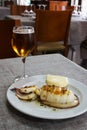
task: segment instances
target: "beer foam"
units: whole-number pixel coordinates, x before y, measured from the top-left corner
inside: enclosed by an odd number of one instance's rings
[[[19,27],[14,27],[13,29],[13,33],[22,34],[29,34],[34,33],[34,27],[30,26],[17,26]]]

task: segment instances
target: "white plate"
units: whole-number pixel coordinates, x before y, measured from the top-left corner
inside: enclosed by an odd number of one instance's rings
[[[72,91],[74,91],[75,94],[79,97],[80,103],[77,107],[66,109],[53,109],[52,107],[48,107],[42,106],[39,104],[39,102],[34,101],[32,102],[19,100],[15,94],[15,93],[10,90],[11,89],[15,87],[19,87],[17,88],[24,87],[26,85],[38,85],[40,87],[44,84],[45,84],[46,75],[35,75],[37,76],[33,76],[17,82],[13,84],[8,88],[7,93],[7,98],[10,104],[19,111],[25,114],[40,118],[47,119],[65,119],[75,117],[82,114],[87,111],[87,86],[80,82],[73,79],[68,78],[69,82],[69,86]]]

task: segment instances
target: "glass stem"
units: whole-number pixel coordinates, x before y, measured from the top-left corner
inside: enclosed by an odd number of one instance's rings
[[[25,79],[25,65],[26,57],[24,57],[22,58],[23,66],[23,76]]]

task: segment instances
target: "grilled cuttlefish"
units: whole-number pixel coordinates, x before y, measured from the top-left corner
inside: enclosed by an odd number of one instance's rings
[[[32,85],[34,86],[27,86],[19,88],[15,88],[16,94],[17,97],[22,100],[35,100],[40,94],[40,90],[36,87],[38,86]]]
[[[60,108],[71,108],[77,106],[79,104],[79,100],[77,96],[70,90],[65,87],[60,87],[53,85],[44,85],[41,89],[40,94],[40,98],[44,105],[45,104],[53,107]]]

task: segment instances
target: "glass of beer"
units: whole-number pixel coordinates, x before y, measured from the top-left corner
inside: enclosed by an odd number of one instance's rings
[[[19,80],[21,78],[22,79],[28,76],[28,75],[25,74],[25,64],[26,58],[30,53],[31,55],[31,53],[34,49],[35,45],[34,38],[34,27],[30,26],[17,26],[13,27],[13,33],[11,43],[13,49],[16,53],[18,56],[22,57],[22,61],[24,66],[23,73],[23,74],[19,79],[19,77],[15,79],[15,81]]]

